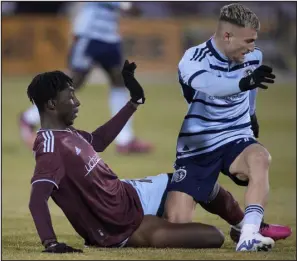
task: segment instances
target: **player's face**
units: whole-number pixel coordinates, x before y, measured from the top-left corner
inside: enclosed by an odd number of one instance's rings
[[[246,27],[248,28],[235,27],[232,33],[225,33],[225,38],[227,43],[226,50],[227,55],[229,59],[238,63],[242,63],[244,61],[245,57],[246,54],[253,51],[255,47],[255,42],[257,38],[257,32],[256,30],[251,28]]]
[[[61,92],[60,92],[57,98],[56,110],[58,118],[67,126],[71,126],[74,122],[74,120],[77,116],[78,110],[79,105],[80,107],[80,103],[79,101],[75,95],[74,88],[70,86]]]

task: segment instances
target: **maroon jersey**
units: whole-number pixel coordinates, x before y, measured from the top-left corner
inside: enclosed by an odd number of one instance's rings
[[[105,247],[116,245],[120,243],[131,235],[139,226],[143,218],[143,212],[140,200],[134,188],[128,184],[120,181],[116,175],[95,151],[102,151],[107,146],[114,137],[109,137],[112,132],[110,128],[102,127],[91,133],[70,128],[65,130],[40,130],[37,135],[33,150],[35,151],[36,165],[33,177],[31,181],[32,185],[41,182],[50,182],[56,186],[51,195],[54,201],[62,210],[78,234],[92,244]],[[109,122],[107,127],[111,127],[115,123]],[[104,140],[105,134],[108,141]],[[132,109],[128,107],[128,111]]]

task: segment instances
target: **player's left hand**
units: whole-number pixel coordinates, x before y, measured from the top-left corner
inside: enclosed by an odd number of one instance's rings
[[[64,243],[55,242],[51,242],[51,243],[45,246],[45,250],[41,251],[44,253],[60,253],[58,254],[65,253],[80,253],[84,252],[82,250],[73,248]]]
[[[255,137],[258,138],[259,136],[259,126],[256,114],[255,112],[254,114],[250,116],[251,122],[251,128],[253,132]]]
[[[137,66],[136,65],[133,61],[131,64],[128,60],[126,60],[123,67],[122,72],[124,83],[127,89],[130,91],[131,101],[136,104],[143,104],[145,103],[145,99],[144,92],[142,87],[135,78],[134,75],[135,70]]]

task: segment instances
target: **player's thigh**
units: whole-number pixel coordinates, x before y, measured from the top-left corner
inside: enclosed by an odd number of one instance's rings
[[[68,56],[68,68],[70,76],[73,77],[76,85],[81,84],[82,84],[86,77],[88,73],[92,68],[93,66],[93,62],[92,58],[88,53],[89,47],[90,49],[91,40],[87,38],[80,37],[76,37],[73,41]]]
[[[144,215],[156,215],[160,216],[163,212],[165,199],[167,194],[167,189],[170,179],[171,181],[170,175],[164,173],[154,176],[149,176],[144,178],[136,179],[131,179],[121,180],[133,186],[137,193],[141,202],[144,213]]]
[[[124,87],[124,83],[121,71],[122,71],[123,61],[122,52],[122,48],[121,43],[112,43],[114,44],[109,44],[106,48],[107,50],[100,62],[100,64],[107,74],[109,78],[112,87]]]
[[[233,176],[236,176],[238,179],[247,180],[249,179],[250,175],[254,173],[252,169],[259,167],[268,168],[270,163],[271,157],[269,153],[265,147],[252,138],[244,138],[246,139],[241,139],[235,142],[233,146],[231,147],[224,160],[225,168],[225,172]]]
[[[89,44],[86,52],[88,56],[92,57],[94,64],[98,65],[104,70],[107,75],[112,87],[123,87],[124,84],[121,72],[123,63],[121,42],[113,43],[104,42],[100,40],[92,39]]]
[[[168,187],[168,195],[165,203],[164,218],[171,222],[176,222],[183,223],[192,221],[193,216],[196,204],[196,202],[202,201],[207,202],[220,173],[221,165],[220,160],[211,160],[207,162],[205,160],[205,155],[200,155],[195,158],[179,159],[176,162],[175,171],[173,175],[172,180]]]
[[[223,244],[224,238],[223,234],[216,228],[212,226],[204,224],[198,223],[193,223],[181,224],[171,223],[165,220],[158,217],[147,215],[149,216],[144,216],[143,220],[139,227],[130,237],[128,241],[126,246],[131,247],[151,247],[164,248],[168,247],[173,248],[181,248],[179,247],[192,248],[220,247]]]
[[[184,223],[191,222],[193,219],[196,206],[196,202],[194,201],[193,197],[183,192],[177,191],[172,191],[168,192],[164,207],[164,210],[163,217],[167,220],[174,223]]]

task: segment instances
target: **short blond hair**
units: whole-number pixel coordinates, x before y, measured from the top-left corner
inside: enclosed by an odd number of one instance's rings
[[[237,3],[231,3],[233,4],[226,5],[221,8],[220,13],[219,19],[220,21],[224,21],[237,25],[241,27],[248,27],[252,28],[256,30],[260,30],[260,22],[258,18],[254,12],[253,12],[248,8],[241,4]]]

